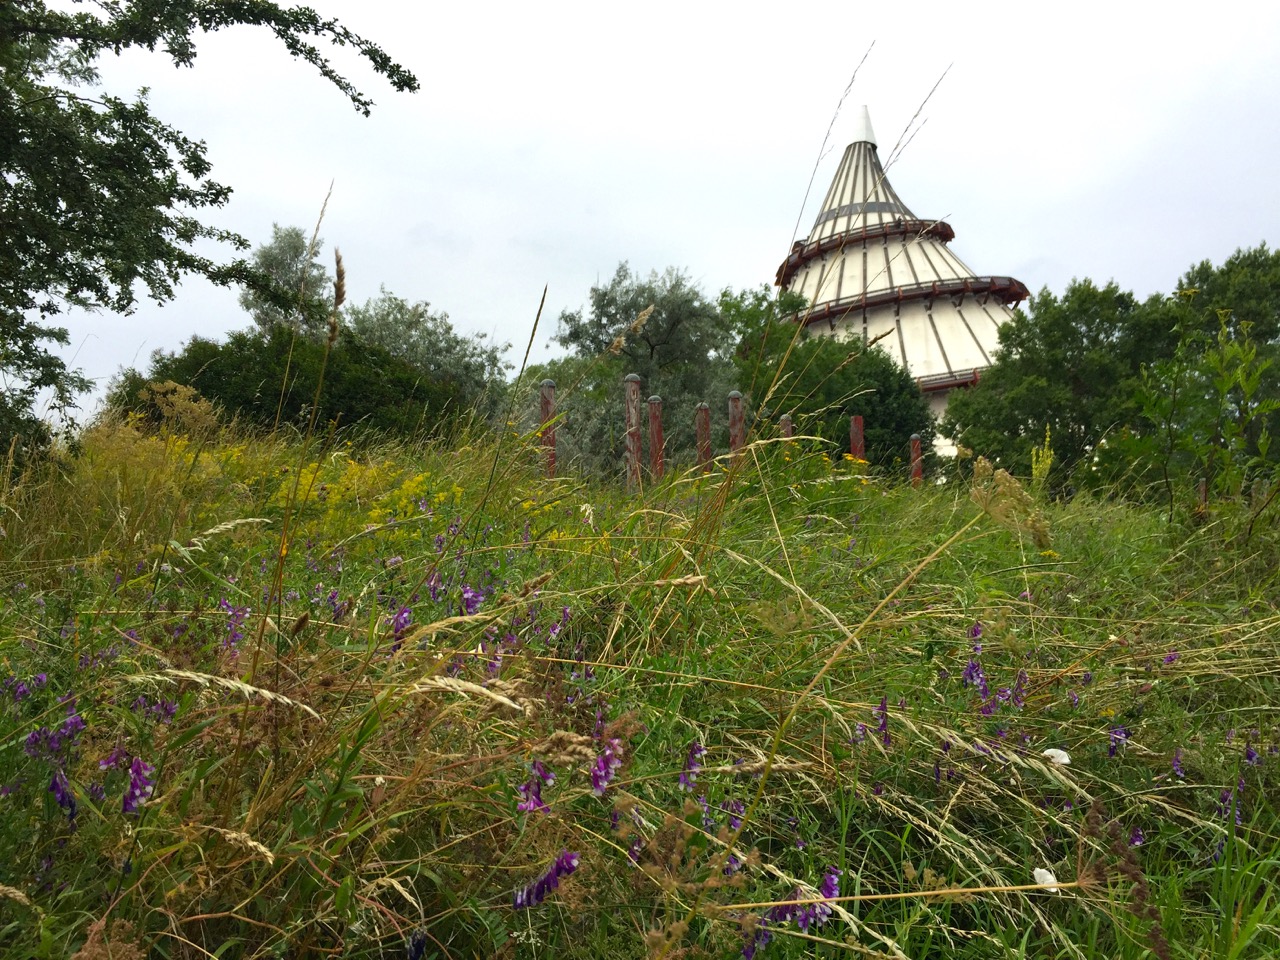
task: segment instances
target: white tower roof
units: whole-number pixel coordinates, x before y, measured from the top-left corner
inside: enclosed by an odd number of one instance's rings
[[[879,159],[868,111],[864,106],[855,126],[855,140],[847,147],[808,239],[796,242],[789,257],[778,269],[777,285],[804,295],[811,307],[796,319],[809,324],[812,331],[880,340],[911,372],[938,407],[945,405],[945,391],[975,382],[981,370],[990,365],[999,326],[1012,316],[1010,306],[1028,297],[1027,287],[1012,277],[978,276],[947,247],[956,234],[946,222],[918,218],[903,202],[888,182]]]

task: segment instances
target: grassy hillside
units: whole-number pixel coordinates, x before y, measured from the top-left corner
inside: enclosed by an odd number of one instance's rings
[[[87,431],[79,455],[4,483],[0,564],[0,955],[30,957],[791,957],[1271,957],[1280,953],[1280,716],[1280,533],[1245,503],[1174,519],[1117,502],[1042,503],[1005,475],[915,491],[793,444],[760,443],[708,475],[681,477],[638,494],[538,476],[533,437],[477,438],[451,449],[239,436],[190,406],[175,410],[160,436],[114,422]]]

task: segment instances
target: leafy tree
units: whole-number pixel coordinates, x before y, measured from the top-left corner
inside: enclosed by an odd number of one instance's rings
[[[5,430],[31,418],[30,389],[44,376],[63,397],[83,387],[83,382],[45,361],[58,334],[40,321],[70,306],[129,311],[141,293],[158,301],[170,300],[180,276],[193,272],[220,284],[247,283],[279,296],[269,277],[242,260],[222,264],[195,252],[198,242],[211,239],[244,249],[244,238],[199,221],[198,211],[227,204],[231,189],[211,179],[205,147],[152,115],[144,94],[127,101],[100,89],[94,63],[100,55],[130,48],[161,49],[180,67],[194,64],[197,35],[239,25],[259,26],[276,34],[289,54],[312,65],[366,115],[373,104],[329,63],[316,41],[354,49],[398,90],[416,90],[417,79],[371,42],[305,7],[285,7],[268,0],[121,0],[65,9],[37,0],[10,0],[0,5],[0,334],[4,371],[12,386],[6,400],[19,419],[5,418]]]
[[[630,372],[641,376],[643,394],[663,397],[668,460],[691,462],[696,448],[694,407],[704,401],[720,408],[735,382],[731,356],[737,342],[731,325],[685,274],[673,269],[639,278],[624,261],[609,283],[591,288],[589,310],[563,311],[555,339],[581,359],[592,360],[577,378],[577,389],[561,395],[566,434],[585,439],[579,452],[580,467],[611,472],[620,468],[622,456],[622,378]]]
[[[293,328],[314,339],[326,336],[332,280],[318,257],[324,242],[318,238],[313,242],[301,228],[272,225],[272,241],[255,248],[250,263],[259,274],[270,279],[272,289],[266,290],[257,285],[245,286],[239,297],[240,306],[249,312],[257,326],[264,331],[278,325]]]
[[[1250,336],[1261,345],[1280,346],[1280,250],[1269,250],[1265,242],[1254,248],[1239,249],[1218,268],[1207,259],[1191,267],[1179,281],[1178,290],[1189,293],[1190,307],[1198,314],[1200,332],[1211,338],[1217,337],[1220,320],[1225,320],[1233,337],[1240,323],[1251,323]]]
[[[484,334],[463,336],[456,333],[445,312],[432,313],[427,301],[412,303],[387,291],[384,286],[378,296],[361,305],[352,305],[344,311],[343,320],[360,340],[378,347],[417,370],[430,381],[450,384],[464,408],[490,416],[496,412],[501,400],[504,375],[512,366],[503,359],[510,344],[488,344]]]
[[[326,344],[297,335],[284,325],[270,329],[233,332],[222,343],[195,336],[179,352],[154,352],[147,375],[128,370],[119,376],[108,396],[109,407],[157,416],[143,389],[148,383],[169,381],[194,388],[202,396],[243,421],[269,429],[279,422],[305,427],[323,368],[324,378],[319,398],[318,422],[360,426],[378,432],[405,435],[446,432],[461,401],[454,383],[429,380],[410,364],[344,330],[325,357]]]
[[[920,434],[925,451],[931,450],[935,427],[927,402],[910,373],[880,347],[828,337],[811,336],[787,319],[805,306],[802,297],[786,292],[775,298],[768,287],[737,293],[725,290],[720,299],[720,311],[740,335],[734,358],[741,382],[752,385],[749,395],[765,417],[791,414],[798,430],[824,438],[842,453],[850,452],[849,425],[851,415],[864,416],[867,460],[885,467],[908,456],[910,435]]]
[[[1103,437],[1136,421],[1140,415],[1137,397],[1144,365],[1171,355],[1176,344],[1175,321],[1170,305],[1159,296],[1140,304],[1132,293],[1122,292],[1114,282],[1101,289],[1088,280],[1073,280],[1060,299],[1045,289],[1030,300],[1028,312],[1019,311],[999,330],[1000,347],[995,361],[975,387],[952,393],[941,427],[943,434],[1015,473],[1029,476],[1031,448],[1043,441],[1046,425],[1051,431],[1055,470],[1049,483],[1060,486],[1068,474],[1089,458]]]

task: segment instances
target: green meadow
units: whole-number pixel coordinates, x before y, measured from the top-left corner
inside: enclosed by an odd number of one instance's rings
[[[757,437],[740,455],[635,491],[569,477],[543,479],[537,435],[477,433],[445,444],[252,433],[220,424],[196,401],[159,424],[104,418],[81,434],[79,451],[5,474],[0,579],[0,954],[17,957],[506,957],[1267,958],[1280,954],[1280,609],[1276,606],[1280,532],[1248,497],[1199,509],[1187,488],[1172,511],[1082,495],[1063,503],[979,461],[969,477],[917,488],[858,462],[829,460],[812,441]]]

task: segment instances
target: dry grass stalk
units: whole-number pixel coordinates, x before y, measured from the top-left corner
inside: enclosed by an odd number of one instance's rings
[[[461,694],[483,697],[519,713],[527,712],[519,703],[495,691],[475,683],[452,677],[431,676],[417,682],[405,692],[409,694],[423,693],[442,689]]]
[[[321,719],[320,715],[311,707],[278,693],[237,680],[213,675],[171,668],[156,673],[135,675],[126,679],[137,682],[152,681],[177,682],[181,680],[187,680],[205,687],[212,685],[236,691],[247,697],[259,696],[265,700],[302,710],[317,719]]]
[[[19,889],[2,884],[0,884],[0,897],[13,900],[24,906],[30,907],[32,904],[28,897]]]
[[[271,850],[261,843],[255,840],[247,833],[211,826],[205,826],[204,828],[220,835],[234,846],[257,855],[267,862],[270,867],[275,864],[275,855]]]

